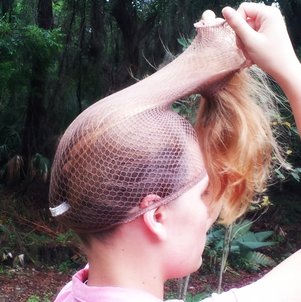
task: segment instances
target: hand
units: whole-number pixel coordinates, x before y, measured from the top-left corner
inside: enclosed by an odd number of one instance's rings
[[[301,77],[301,65],[295,53],[292,45],[282,16],[280,12],[276,7],[266,6],[261,4],[251,3],[242,3],[237,12],[229,7],[223,8],[223,16],[236,33],[239,39],[238,42],[246,57],[272,76],[280,86],[286,95],[290,103],[295,119],[300,134],[301,132],[301,91],[300,87]]]
[[[244,52],[246,57],[268,73],[277,80],[284,72],[288,73],[290,68],[294,68],[299,63],[293,48],[282,16],[278,8],[255,3],[242,3],[237,11],[229,7],[224,8],[222,12],[225,19],[235,32],[239,38],[238,44]]]

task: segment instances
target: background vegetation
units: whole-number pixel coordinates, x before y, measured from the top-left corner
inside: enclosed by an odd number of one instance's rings
[[[101,98],[134,82],[155,71],[163,63],[169,61],[185,47],[185,39],[194,36],[193,24],[205,9],[212,9],[218,14],[225,5],[238,6],[240,1],[177,0],[173,1],[158,0],[0,0],[0,264],[19,265],[26,263],[59,263],[61,271],[83,260],[75,247],[73,235],[68,231],[60,235],[60,229],[49,216],[47,200],[49,173],[57,142],[67,126],[85,108]],[[285,135],[286,153],[294,168],[289,174],[274,171],[280,181],[268,191],[264,200],[269,206],[269,219],[260,224],[265,230],[275,230],[268,236],[275,236],[269,242],[281,241],[290,231],[283,231],[283,224],[295,227],[300,224],[301,210],[299,197],[300,191],[300,142],[289,110],[281,108],[282,115],[275,122],[275,126],[280,127]],[[301,2],[297,0],[279,1],[256,1],[280,6],[286,20],[293,43],[297,52],[301,45]],[[217,228],[210,241],[211,248],[206,255],[213,264],[222,257],[224,232]],[[232,236],[234,253],[249,255],[240,266],[248,267],[253,259],[247,244]],[[176,106],[176,110],[191,118],[192,107],[184,103]],[[280,258],[296,247],[296,237],[293,241],[287,240]],[[241,236],[256,234],[248,229]],[[272,260],[262,256],[260,260],[268,262]]]

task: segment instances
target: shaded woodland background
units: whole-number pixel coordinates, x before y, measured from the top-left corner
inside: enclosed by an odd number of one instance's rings
[[[1,180],[8,185],[21,180],[31,181],[33,176],[39,173],[45,175],[49,170],[58,138],[70,122],[89,105],[101,98],[132,83],[150,73],[168,57],[167,49],[174,54],[180,53],[182,46],[177,40],[182,37],[191,37],[193,33],[193,24],[205,9],[211,8],[218,13],[226,5],[238,6],[239,1],[220,1],[180,0],[176,1],[156,0],[135,1],[127,0],[67,0],[63,1],[39,0],[1,0],[0,41],[0,158]],[[301,1],[277,1],[286,19],[294,45],[298,48],[301,42]],[[275,1],[263,1],[269,5]]]
[[[57,228],[49,216],[47,198],[50,169],[56,146],[61,135],[73,119],[88,106],[105,96],[129,85],[151,73],[164,62],[168,62],[172,57],[182,51],[186,39],[193,37],[194,32],[193,24],[205,9],[212,9],[219,15],[222,7],[229,5],[237,7],[241,1],[174,0],[176,1],[158,0],[0,0],[0,252],[7,252],[14,249],[24,253],[34,263],[36,258],[31,253],[38,241],[43,243],[46,235],[62,244],[69,242],[69,233],[65,233],[64,237],[59,237]],[[301,168],[300,149],[300,141],[290,111],[281,107],[281,114],[274,123],[284,134],[284,148],[293,167],[292,171],[286,172],[275,170],[278,181],[268,192],[264,200],[267,204],[273,203],[271,215],[264,223],[264,227],[268,228],[268,219],[271,223],[277,220],[278,234],[281,234],[281,221],[289,222],[296,226],[301,223],[300,182]],[[285,17],[295,49],[298,53],[301,46],[301,0],[282,1],[260,1],[266,4],[279,5]],[[31,234],[39,231],[39,237],[25,235],[25,230]],[[181,110],[187,115],[191,109],[184,106]],[[48,254],[49,259],[55,256],[59,262],[58,253]],[[35,253],[46,253],[41,249]]]

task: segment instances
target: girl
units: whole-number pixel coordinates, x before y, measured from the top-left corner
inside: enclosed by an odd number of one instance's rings
[[[160,302],[163,298],[163,286],[166,279],[182,277],[198,269],[201,264],[207,231],[222,211],[222,219],[228,223],[245,210],[254,190],[260,189],[265,183],[269,161],[268,155],[275,144],[260,112],[248,102],[239,106],[239,97],[232,100],[233,106],[226,107],[227,93],[233,79],[246,66],[256,64],[272,76],[279,84],[289,99],[299,131],[301,126],[301,91],[298,86],[301,79],[301,67],[290,42],[282,16],[277,8],[251,3],[243,3],[236,12],[228,7],[223,10],[223,16],[238,36],[237,47],[228,25],[215,18],[213,12],[206,12],[201,23],[196,24],[199,32],[191,46],[172,63],[148,78],[91,106],[73,122],[64,135],[58,148],[53,166],[50,190],[51,213],[78,233],[83,242],[89,266],[77,273],[58,295],[56,302],[87,301],[105,301],[109,302],[128,301]],[[214,295],[205,301],[274,301],[301,301],[300,273],[301,265],[300,250],[254,284],[219,295]],[[201,92],[209,99],[201,109],[199,115],[198,136],[187,122],[169,110],[169,105],[177,99],[195,92]],[[225,127],[219,130],[216,109],[224,122],[240,122],[244,130]],[[225,138],[221,144],[214,145],[216,135],[219,139],[221,132]],[[241,152],[241,146],[247,142],[249,146],[246,152]],[[248,75],[242,82],[248,87]],[[259,116],[250,121],[248,115]],[[238,143],[232,139],[232,135],[237,135]],[[213,103],[221,100],[221,106]],[[238,113],[246,106],[246,112]],[[228,164],[227,169],[223,165],[226,160]]]

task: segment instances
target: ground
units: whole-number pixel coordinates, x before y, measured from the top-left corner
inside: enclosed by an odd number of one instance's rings
[[[53,301],[54,296],[58,289],[64,285],[70,278],[69,274],[65,274],[49,269],[38,270],[33,268],[26,268],[24,269],[11,269],[0,275],[0,282],[1,286],[0,293],[0,302],[27,302],[29,298],[38,297],[40,298],[40,300],[36,299],[31,302],[44,302]]]
[[[53,301],[55,295],[60,288],[70,280],[71,276],[67,273],[62,273],[52,269],[48,269],[38,270],[33,268],[11,269],[0,274],[0,302],[46,302]],[[217,288],[218,276],[212,274],[200,277],[200,273],[195,273],[192,277],[189,286],[189,292],[193,294],[205,291],[213,291]],[[234,273],[226,273],[224,280],[224,291],[234,287],[239,287],[248,284],[262,276],[263,272],[254,274],[243,272],[238,272]],[[175,292],[177,287],[175,282],[169,282],[166,286],[166,290],[168,293]]]

